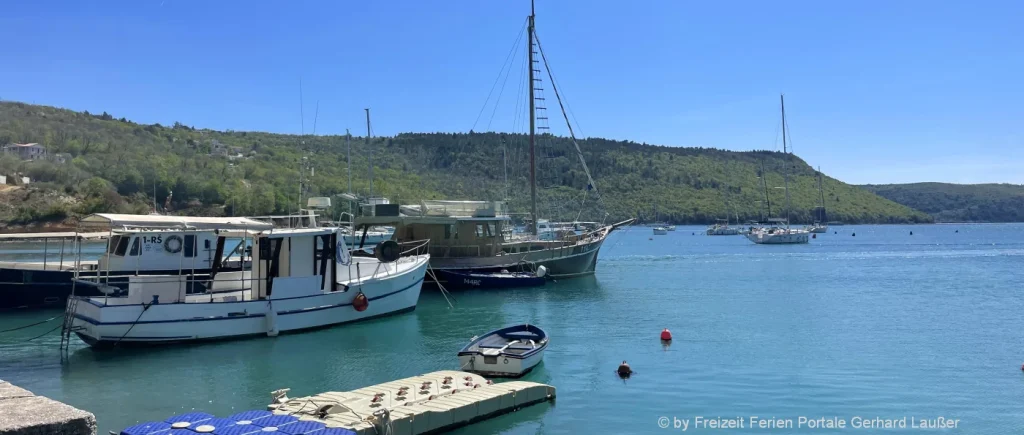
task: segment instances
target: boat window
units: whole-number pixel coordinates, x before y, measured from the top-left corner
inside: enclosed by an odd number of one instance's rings
[[[112,254],[115,252],[117,246],[121,238],[121,236],[112,236],[108,242],[108,244],[107,253]]]
[[[476,224],[476,234],[478,238],[493,237],[494,233],[494,224]]]
[[[131,237],[125,236],[119,239],[115,250],[113,254],[116,256],[124,256],[128,249],[128,244]]]
[[[140,255],[140,241],[138,237],[137,237],[132,240],[131,248],[129,254],[131,256],[136,256]]]
[[[196,241],[196,235],[184,235],[184,257],[194,257],[197,251]]]
[[[453,238],[458,239],[458,237],[457,226],[453,224],[449,225],[445,225],[445,238],[446,240],[451,239]]]

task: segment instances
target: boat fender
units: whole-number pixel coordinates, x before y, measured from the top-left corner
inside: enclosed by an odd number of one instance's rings
[[[815,239],[816,239],[816,234],[812,234],[812,238]]]
[[[538,278],[542,278],[546,276],[547,272],[547,268],[545,266],[541,265],[542,266],[538,266],[536,271],[536,275]]]
[[[179,253],[182,249],[183,245],[181,236],[176,235],[172,235],[167,237],[163,244],[164,249],[169,253],[174,254]]]
[[[266,331],[267,336],[272,337],[276,337],[279,333],[277,322],[277,312],[273,309],[272,304],[268,302],[268,311],[266,317],[267,333]]]
[[[623,361],[617,368],[617,372],[620,377],[626,377],[630,376],[633,372],[631,368],[627,362]]]
[[[368,307],[369,303],[368,299],[362,291],[360,291],[353,300],[352,304],[355,310],[359,312],[365,311]]]
[[[390,263],[399,259],[401,255],[401,249],[397,242],[391,240],[387,240],[379,243],[374,249],[374,256],[380,261],[386,263]]]

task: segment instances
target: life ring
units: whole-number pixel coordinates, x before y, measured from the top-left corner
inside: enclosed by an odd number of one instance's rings
[[[172,235],[167,237],[163,244],[164,250],[172,254],[177,254],[182,250],[183,246],[183,242],[181,237],[177,235]]]
[[[356,311],[360,312],[365,311],[368,307],[369,303],[368,299],[365,294],[360,291],[355,297],[352,304]]]
[[[504,358],[503,363],[504,364],[508,364],[508,358]]]

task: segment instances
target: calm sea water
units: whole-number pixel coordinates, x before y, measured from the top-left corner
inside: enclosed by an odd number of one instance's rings
[[[72,351],[70,365],[60,366],[56,333],[25,343],[58,322],[0,335],[0,378],[96,414],[102,433],[196,408],[219,415],[266,406],[274,389],[290,387],[294,396],[355,388],[431,371],[458,368],[455,353],[472,336],[504,325],[527,322],[543,326],[553,338],[542,364],[524,379],[557,386],[557,403],[539,405],[458,430],[459,434],[594,433],[661,433],[682,431],[671,426],[686,420],[691,431],[735,434],[793,432],[749,428],[749,417],[789,419],[836,417],[851,425],[853,417],[959,419],[958,426],[943,433],[1018,433],[1024,426],[1024,373],[1024,303],[1019,296],[1024,261],[1024,225],[937,225],[929,226],[838,226],[804,246],[755,246],[741,236],[702,236],[698,227],[682,227],[666,236],[652,236],[649,228],[632,228],[614,234],[603,247],[596,277],[559,282],[540,289],[460,292],[452,309],[436,291],[425,292],[415,313],[308,333],[183,347],[95,352],[79,343]],[[747,428],[714,430],[693,427],[696,417],[743,418]],[[0,330],[59,315],[61,313],[0,314]],[[637,373],[626,382],[612,373],[621,361],[627,359]],[[662,328],[671,328],[676,340],[664,347],[657,338]],[[816,430],[812,433],[846,433],[858,430]],[[658,427],[661,416],[669,418],[669,429]]]

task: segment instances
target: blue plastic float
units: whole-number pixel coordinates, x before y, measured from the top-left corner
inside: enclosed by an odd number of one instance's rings
[[[129,427],[121,431],[119,435],[189,435],[202,434],[225,435],[269,434],[292,435],[356,435],[353,431],[341,428],[327,428],[324,423],[299,419],[290,415],[276,415],[268,411],[254,410],[235,414],[225,418],[218,418],[205,412],[194,412],[173,416],[161,422],[146,422]]]

